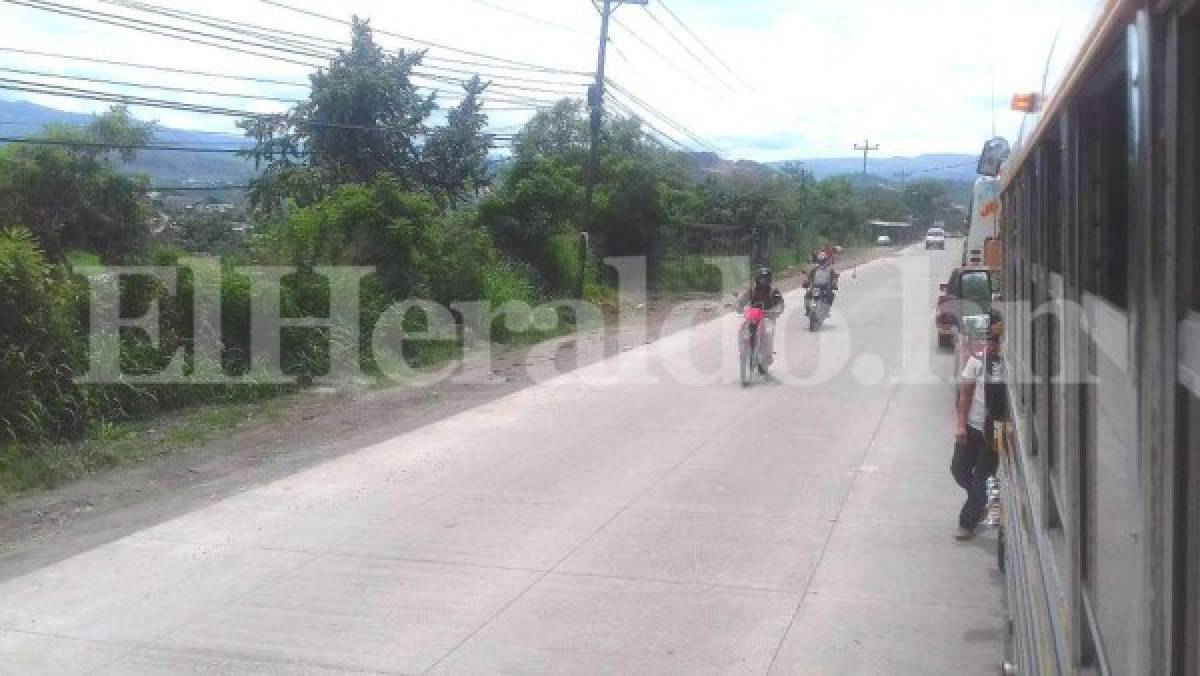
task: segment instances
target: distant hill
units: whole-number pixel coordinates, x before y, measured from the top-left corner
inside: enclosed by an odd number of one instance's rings
[[[868,162],[867,173],[891,182],[898,182],[902,180],[901,172],[905,172],[907,180],[930,179],[945,181],[975,181],[977,156],[962,154],[924,154],[913,157],[871,157]],[[814,158],[802,159],[791,162],[774,162],[773,167],[799,162],[818,178],[845,175],[862,176],[862,156],[838,158]]]
[[[739,175],[760,175],[774,173],[778,169],[770,165],[747,160],[737,160],[725,159],[712,152],[687,152],[688,162],[692,171],[699,176],[713,174],[728,176]]]
[[[869,160],[867,177],[862,176],[862,157],[828,158],[810,158],[797,161],[819,179],[843,175],[858,186],[892,186],[901,183],[901,172],[906,172],[908,181],[926,178],[956,183],[974,182],[976,156],[963,154],[925,154],[912,157],[874,157]],[[258,173],[253,161],[230,154],[168,151],[142,151],[134,162],[124,166],[128,171],[148,174],[157,186],[237,185],[244,184]],[[38,135],[46,124],[56,123],[85,125],[91,121],[92,115],[63,111],[22,101],[0,100],[0,137],[20,138]],[[715,153],[695,152],[689,154],[691,169],[698,176],[710,174],[727,175],[769,173],[790,162],[759,163],[745,160],[737,161],[720,158]],[[201,132],[191,130],[160,128],[156,136],[156,143],[172,145],[224,147],[249,147],[252,142],[242,136]],[[499,171],[507,164],[509,157],[494,156],[489,166],[490,174]]]
[[[868,163],[868,173],[862,174],[862,158],[810,158],[801,160],[764,163],[743,160],[737,161],[722,158],[711,152],[689,152],[690,167],[698,174],[715,174],[724,175],[769,173],[787,165],[800,164],[819,179],[843,177],[858,187],[876,187],[897,186],[906,181],[929,179],[953,183],[972,183],[976,177],[976,156],[961,154],[930,154],[910,157],[871,158]]]
[[[131,173],[144,173],[150,176],[153,183],[163,186],[228,184],[243,184],[257,174],[253,160],[238,157],[232,154],[171,151],[142,151],[134,162],[121,166]],[[39,135],[45,125],[55,123],[85,125],[92,121],[92,115],[63,111],[22,101],[0,100],[0,137],[21,138]],[[168,145],[222,147],[227,148],[252,146],[252,142],[243,137],[230,134],[216,134],[163,127],[156,131],[155,143]]]

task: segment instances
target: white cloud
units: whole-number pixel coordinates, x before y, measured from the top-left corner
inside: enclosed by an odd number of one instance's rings
[[[868,135],[885,156],[947,151],[975,152],[991,129],[989,102],[994,67],[998,108],[1004,109],[1012,92],[1038,88],[1054,33],[1062,28],[1059,54],[1067,53],[1080,40],[1095,1],[989,0],[857,0],[833,3],[810,0],[672,0],[668,3],[754,90],[731,93],[694,62],[638,6],[624,6],[615,13],[622,23],[656,48],[666,59],[645,48],[621,26],[612,27],[617,52],[610,53],[609,75],[643,99],[735,157],[769,160],[813,156],[853,155],[852,145]],[[594,68],[596,43],[578,33],[598,34],[599,18],[588,0],[354,0],[335,5],[307,0],[285,0],[299,6],[344,16],[352,12],[371,17],[375,27],[497,56],[583,71]],[[5,46],[236,74],[304,81],[305,68],[112,27],[48,15],[20,7],[2,5],[0,20],[12,28]],[[59,61],[0,53],[0,65],[274,96],[295,96],[299,90]],[[348,29],[251,0],[213,0],[199,5],[179,0],[155,0],[158,4],[334,38],[344,38]],[[232,120],[160,110],[138,112],[173,126],[232,130]],[[154,92],[145,95],[262,111],[279,110],[286,105]],[[94,110],[104,105],[37,96],[38,103],[77,110]],[[530,21],[486,5],[505,7],[576,29],[569,31]],[[1001,133],[1014,136],[1019,118],[1004,111],[997,116]],[[509,127],[522,121],[520,114],[504,113],[495,120],[497,126]],[[116,12],[110,4],[73,0],[80,6]],[[723,71],[684,35],[684,40],[718,72]],[[431,56],[470,58],[434,49]],[[651,11],[670,24],[663,9],[652,5]]]

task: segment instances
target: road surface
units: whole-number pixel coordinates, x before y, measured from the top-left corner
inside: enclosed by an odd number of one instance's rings
[[[0,584],[0,673],[560,673],[984,674],[998,668],[1002,650],[1001,593],[991,533],[963,545],[952,540],[961,494],[949,476],[953,390],[929,379],[951,373],[951,357],[934,351],[931,321],[932,294],[952,263],[953,253],[906,249],[845,275],[835,315],[819,335],[802,328],[801,297],[788,296],[790,324],[779,331],[780,376],[742,389],[731,357],[738,319],[732,314],[203,508]]]

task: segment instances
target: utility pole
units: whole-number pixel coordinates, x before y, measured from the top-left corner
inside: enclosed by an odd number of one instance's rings
[[[881,147],[877,144],[872,146],[869,141],[869,139],[865,139],[863,145],[860,146],[856,144],[854,147],[855,150],[861,150],[863,153],[863,172],[864,177],[867,173],[868,159],[868,153],[879,149]]]
[[[604,113],[605,76],[606,56],[610,19],[613,12],[622,5],[626,4],[646,6],[650,0],[603,0],[600,10],[601,18],[601,29],[596,70],[594,83],[589,86],[587,99],[590,121],[590,143],[588,163],[585,174],[585,196],[583,220],[584,230],[581,234],[581,271],[579,283],[579,296],[583,299],[584,287],[583,271],[586,267],[588,233],[592,227],[593,211],[593,196],[599,168],[599,149]]]

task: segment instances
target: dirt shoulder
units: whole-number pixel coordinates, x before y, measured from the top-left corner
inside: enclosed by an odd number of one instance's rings
[[[205,406],[159,417],[141,424],[129,439],[87,442],[136,444],[135,461],[53,489],[27,494],[0,506],[0,580],[14,577],[191,511],[234,494],[432,423],[520,390],[533,382],[525,368],[529,347],[493,351],[486,359],[468,354],[459,372],[470,377],[455,379],[434,386],[340,389],[313,388],[278,398],[245,404]],[[602,330],[605,357],[634,346],[631,340],[649,342],[671,331],[665,320],[682,300],[700,303],[696,324],[722,315],[724,300],[714,294],[654,295],[641,307],[623,308],[647,332],[623,333],[614,323]],[[868,248],[846,252],[837,263],[842,272],[889,253],[893,250]],[[571,340],[562,343],[553,358],[561,371],[583,366]],[[799,269],[782,273],[779,285],[785,292],[800,286]]]

